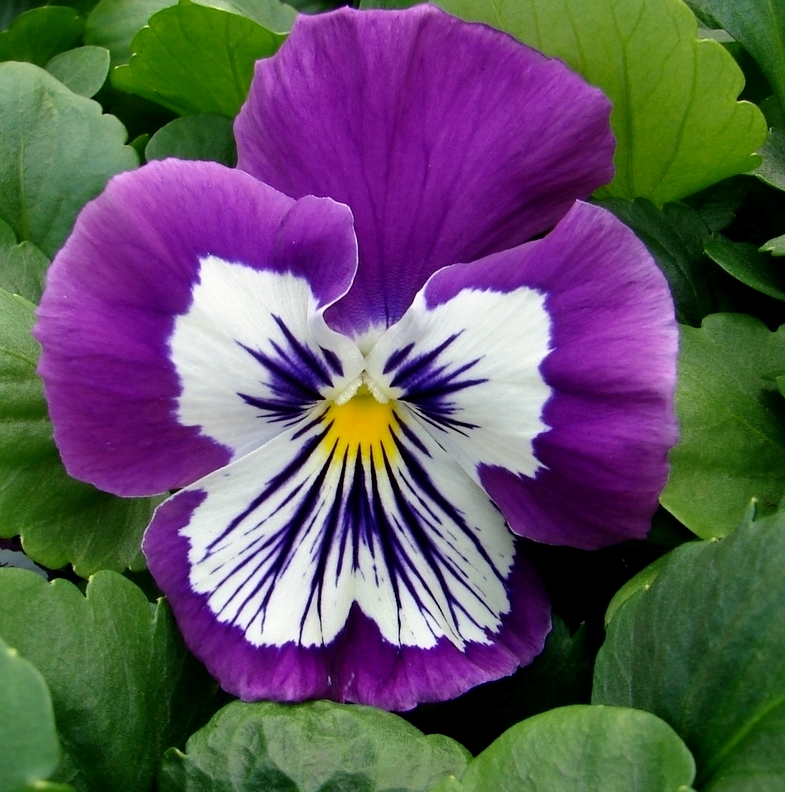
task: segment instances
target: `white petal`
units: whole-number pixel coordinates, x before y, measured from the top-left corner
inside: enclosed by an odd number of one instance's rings
[[[209,256],[200,261],[200,280],[193,291],[193,301],[187,313],[177,317],[169,344],[171,358],[182,384],[177,416],[182,425],[200,427],[202,432],[233,450],[235,459],[262,445],[298,420],[321,398],[330,398],[359,376],[364,366],[362,356],[352,341],[328,328],[307,281],[303,277],[255,269]]]
[[[551,323],[542,293],[522,285],[508,292],[473,289],[464,289],[447,301],[429,308],[421,291],[406,314],[382,336],[367,358],[367,374],[387,394],[408,404],[427,430],[477,482],[477,470],[480,464],[499,466],[519,474],[533,477],[541,465],[534,453],[533,440],[548,428],[543,419],[543,408],[552,394],[539,369],[550,350]]]

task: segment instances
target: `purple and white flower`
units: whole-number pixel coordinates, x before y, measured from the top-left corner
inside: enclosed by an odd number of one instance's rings
[[[237,120],[238,170],[204,162],[162,161],[114,178],[101,196],[86,206],[51,269],[35,333],[44,346],[40,366],[59,448],[70,474],[125,497],[179,490],[158,509],[143,542],[150,569],[170,602],[188,644],[227,690],[246,699],[298,700],[321,696],[399,709],[456,696],[473,685],[508,674],[540,652],[550,625],[548,597],[515,536],[591,549],[645,535],[667,473],[666,455],[676,436],[673,401],[677,336],[667,283],[640,242],[608,212],[579,201],[613,176],[609,100],[566,68],[490,28],[461,22],[428,5],[401,12],[341,11],[300,19],[279,54],[258,64],[248,100]]]

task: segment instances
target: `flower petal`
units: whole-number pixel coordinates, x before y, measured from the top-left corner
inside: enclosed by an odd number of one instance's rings
[[[349,209],[328,199],[307,198],[296,202],[243,173],[211,163],[168,160],[113,178],[105,192],[82,211],[73,233],[51,267],[35,333],[44,346],[39,369],[43,376],[59,449],[70,474],[119,495],[144,495],[184,486],[283,430],[280,424],[258,419],[265,400],[285,396],[265,367],[264,354],[278,340],[284,355],[301,355],[290,365],[301,370],[313,364],[306,349],[287,346],[287,332],[301,342],[307,330],[324,367],[339,380],[341,365],[361,367],[361,357],[352,343],[327,328],[320,313],[349,288],[356,266],[356,246]],[[244,419],[228,434],[217,429],[240,415]]]
[[[432,277],[401,321],[387,331],[368,356],[368,374],[385,392],[410,404],[426,429],[492,497],[517,533],[539,541],[591,548],[645,535],[667,475],[667,450],[677,441],[673,404],[678,336],[668,284],[643,246],[628,229],[603,209],[578,203],[546,238],[472,263],[445,268]]]
[[[427,435],[419,435],[406,407],[389,405],[389,435],[376,449],[353,449],[334,434],[333,406],[323,405],[263,447],[186,488],[160,507],[143,540],[151,571],[171,603],[186,641],[226,690],[247,699],[301,700],[313,696],[360,702],[392,709],[407,709],[424,700],[443,700],[477,684],[509,673],[539,652],[549,627],[549,606],[542,585],[524,558],[516,556],[515,540],[489,499]]]
[[[441,267],[515,246],[552,226],[567,210],[575,198],[584,197],[612,177],[613,140],[609,125],[610,101],[563,65],[486,26],[465,23],[427,4],[404,11],[338,11],[316,17],[300,16],[287,42],[275,57],[258,62],[250,94],[235,124],[240,167],[290,196],[323,195],[348,204],[354,213],[360,252],[360,265],[354,288],[328,314],[328,321],[343,332],[359,334],[372,325],[388,326],[399,319],[429,275]]]

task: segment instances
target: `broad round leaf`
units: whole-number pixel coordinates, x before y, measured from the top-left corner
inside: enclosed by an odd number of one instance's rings
[[[0,466],[0,536],[21,535],[27,554],[41,564],[54,570],[70,562],[78,573],[86,576],[100,569],[110,568],[121,570],[128,566],[138,568],[144,566],[140,551],[141,535],[151,516],[152,506],[150,499],[120,499],[71,478],[66,474],[52,439],[52,428],[42,390],[42,383],[35,370],[40,348],[30,333],[34,318],[34,306],[0,290]]]
[[[616,176],[611,184],[597,192],[601,197],[647,198],[658,205],[681,198],[732,175],[749,171],[760,162],[754,153],[766,139],[766,122],[755,105],[735,101],[744,84],[744,77],[732,57],[717,41],[697,40],[697,19],[680,0],[442,0],[438,2],[445,10],[467,19],[485,22],[509,33],[549,55],[559,57],[591,83],[603,89],[613,102],[612,126],[617,139]]]
[[[248,93],[255,61],[273,55],[286,37],[271,32],[246,17],[182,0],[178,5],[162,10],[150,18],[148,25],[135,35],[131,45],[134,55],[129,64],[118,67],[112,74],[112,83],[116,88],[154,101],[182,115],[199,114],[215,114],[233,118],[238,112]]]
[[[76,46],[84,30],[85,22],[74,9],[56,6],[31,9],[15,19],[7,30],[0,34],[0,61],[26,61],[42,67],[54,56]]]
[[[667,721],[682,737],[695,755],[698,769],[697,787],[704,792],[747,792],[751,790],[779,790],[785,788],[785,618],[785,578],[781,569],[785,552],[785,514],[743,526],[721,541],[690,543],[673,551],[650,587],[641,589],[620,607],[610,624],[606,642],[600,651],[595,668],[594,702],[647,709]]]
[[[43,783],[57,768],[60,758],[60,750],[50,694],[45,681],[36,668],[0,639],[0,792],[24,792],[32,787],[47,789]]]
[[[580,705],[551,710],[528,719],[512,727],[472,762],[460,780],[443,782],[434,792],[578,792],[687,792],[695,774],[695,764],[689,751],[677,734],[664,722],[650,713],[614,707]]]
[[[109,73],[110,61],[109,51],[104,48],[93,46],[84,46],[60,54],[51,59],[46,67],[47,71],[55,77],[73,92],[82,96],[91,97],[102,87]]]
[[[99,572],[90,580],[85,595],[69,581],[59,579],[50,584],[35,573],[17,569],[0,569],[0,634],[39,669],[50,689],[64,756],[55,778],[72,784],[82,792],[144,792],[149,790],[161,751],[184,738],[214,688],[203,670],[185,649],[167,605],[161,600],[154,609],[137,586],[114,572]]]
[[[50,257],[59,249],[70,232],[77,214],[86,202],[99,194],[112,174],[137,167],[138,159],[133,149],[124,145],[126,131],[116,118],[103,115],[97,103],[74,94],[44,70],[30,64],[12,62],[0,64],[0,218],[11,226],[19,241],[31,241]]]
[[[206,792],[210,790],[273,790],[277,792],[426,792],[445,775],[462,773],[469,758],[468,752],[452,739],[438,735],[426,736],[398,716],[373,708],[318,701],[299,705],[284,705],[267,702],[252,704],[234,702],[220,710],[207,725],[188,740],[185,753],[172,749],[164,755],[158,777],[159,792]]]
[[[725,536],[739,523],[750,500],[755,497],[765,504],[777,504],[785,493],[785,402],[777,388],[775,377],[785,372],[785,327],[773,334],[756,318],[740,314],[716,314],[706,318],[700,329],[682,326],[676,405],[680,428],[680,442],[670,453],[671,469],[669,480],[661,496],[661,504],[692,531],[703,538]]]
[[[147,161],[172,157],[184,159],[216,161],[231,167],[235,166],[237,159],[232,120],[223,116],[211,115],[195,115],[176,119],[163,127],[155,133],[146,146],[145,153]]]

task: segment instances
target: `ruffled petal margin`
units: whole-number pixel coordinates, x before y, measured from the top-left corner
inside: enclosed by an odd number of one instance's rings
[[[646,535],[668,472],[667,453],[678,437],[673,404],[678,339],[672,299],[665,279],[646,250],[630,231],[604,209],[578,202],[552,232],[541,240],[470,263],[447,267],[432,276],[401,321],[384,334],[369,356],[369,374],[384,388],[413,407],[423,426],[495,500],[516,533],[543,542],[591,549]]]
[[[356,11],[347,8],[316,17],[300,16],[287,42],[274,57],[258,62],[248,99],[235,124],[240,168],[296,199],[308,194],[329,196],[352,207],[361,255],[358,275],[351,292],[328,312],[328,321],[343,332],[359,334],[372,325],[390,326],[401,317],[430,274],[442,267],[516,246],[555,225],[576,198],[585,197],[612,178],[614,141],[609,126],[610,102],[565,66],[484,25],[465,23],[426,3],[405,11]]]
[[[226,690],[242,698],[294,701],[317,697],[403,710],[422,702],[449,699],[477,684],[509,674],[540,652],[550,625],[548,597],[492,502],[428,436],[421,433],[405,407],[389,407],[392,418],[389,436],[377,450],[353,453],[332,431],[331,407],[320,407],[311,416],[252,453],[183,490],[160,507],[145,536],[144,550],[154,577],[166,593],[188,645]]]
[[[82,210],[71,236],[51,266],[34,333],[44,346],[39,366],[55,429],[55,439],[69,474],[120,496],[148,495],[184,486],[266,441],[271,432],[260,431],[239,449],[232,444],[238,433],[214,436],[203,431],[206,411],[219,421],[228,404],[217,395],[232,396],[235,412],[243,410],[260,427],[258,401],[267,399],[264,363],[257,348],[243,350],[227,328],[241,328],[260,342],[268,342],[274,318],[252,300],[269,288],[266,302],[274,305],[283,325],[310,322],[315,335],[327,345],[341,336],[327,328],[319,313],[348,290],[356,269],[357,253],[349,208],[328,199],[307,198],[296,202],[244,173],[212,163],[167,160],[112,178],[105,192]],[[173,337],[178,321],[187,327],[190,314],[192,334],[204,345],[180,344],[185,351],[176,361]],[[225,301],[207,289],[203,300],[193,300],[203,277],[220,284],[223,275],[232,299]],[[232,380],[230,363],[239,354],[244,360],[234,368],[252,372],[245,380]],[[252,295],[235,287],[258,286]],[[357,366],[359,352],[347,353]],[[190,388],[183,404],[183,382]],[[292,282],[301,285],[292,296]]]

